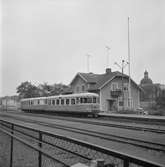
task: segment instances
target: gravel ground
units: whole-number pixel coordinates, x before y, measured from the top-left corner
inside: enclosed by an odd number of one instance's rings
[[[108,162],[117,166],[122,166],[122,160],[115,158],[88,148],[84,147],[80,145],[76,144],[63,140],[45,135],[43,135],[43,140],[44,140],[56,145],[74,152],[77,152],[82,155],[87,156],[92,159],[97,159],[102,158],[106,160],[106,162]],[[38,152],[32,149],[16,140],[14,140],[13,143],[13,167],[34,167],[38,166]],[[73,165],[79,162],[86,164],[89,164],[89,161],[87,161],[80,157],[78,157],[71,153],[69,153],[56,147],[55,147],[48,145],[42,145],[45,150],[56,158],[64,162],[69,165]],[[11,138],[7,135],[4,133],[0,131],[0,167],[9,167],[10,157],[10,146]],[[59,164],[59,163],[48,158],[42,155],[42,167],[61,167],[64,165]],[[22,137],[33,144],[37,145],[38,144],[34,142],[34,140],[29,137],[25,137],[25,136],[18,133],[15,133],[16,136]],[[24,129],[23,132],[35,136],[37,136],[36,132],[33,132],[29,130]],[[23,128],[16,128],[20,130]]]
[[[0,131],[0,167],[9,167],[10,155],[10,137],[6,135]]]

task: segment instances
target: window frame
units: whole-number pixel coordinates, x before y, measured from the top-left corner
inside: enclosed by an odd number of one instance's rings
[[[75,98],[71,98],[71,105],[75,105],[76,103],[76,99]],[[74,101],[74,102],[73,103],[73,101]]]

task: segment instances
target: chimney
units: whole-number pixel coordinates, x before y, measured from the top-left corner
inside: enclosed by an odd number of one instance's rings
[[[106,68],[106,74],[108,74],[112,72],[111,69],[112,68]]]

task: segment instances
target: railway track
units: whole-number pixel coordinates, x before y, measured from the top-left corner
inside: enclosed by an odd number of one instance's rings
[[[89,120],[89,119],[84,120],[82,119],[67,117],[61,117],[57,116],[59,117],[55,117],[55,119],[62,120],[74,122],[84,123],[87,124],[103,126],[110,127],[120,128],[124,129],[140,131],[152,132],[161,134],[165,134],[165,129],[155,128],[150,127],[140,126],[139,125],[134,123],[135,122],[130,123],[129,121],[129,124],[119,122],[120,120],[116,123],[104,122],[106,120],[101,119],[101,122],[100,123],[100,119],[93,119],[93,118]],[[53,116],[52,115],[50,116],[51,115],[39,114],[25,113],[21,113],[21,115],[27,115],[25,116],[29,115],[34,117],[38,117],[38,116],[46,118],[51,118],[52,120]],[[20,113],[13,113],[16,114],[20,115]]]
[[[106,134],[106,133],[89,130],[80,128],[63,125],[59,125],[54,123],[50,123],[37,120],[33,120],[28,118],[19,118],[15,116],[10,116],[17,120],[26,122],[34,124],[36,124],[44,126],[58,129],[71,132],[74,133],[80,134],[88,136],[90,136],[104,140],[109,141],[111,141],[119,143],[132,145],[136,147],[144,148],[150,150],[165,152],[165,144],[158,143],[154,142],[137,139],[129,137],[125,137],[118,135],[110,134]],[[105,124],[104,126],[106,126]]]

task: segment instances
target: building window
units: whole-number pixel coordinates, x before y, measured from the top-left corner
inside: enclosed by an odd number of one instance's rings
[[[128,83],[124,83],[123,88],[124,91],[128,91]]]
[[[118,83],[112,83],[111,86],[111,90],[115,90],[118,89]]]
[[[83,84],[82,86],[82,92],[86,91],[85,90],[85,86]]]
[[[77,92],[79,92],[79,86],[77,86],[76,91]]]
[[[123,104],[123,101],[119,101],[119,106],[123,106],[124,102]]]

